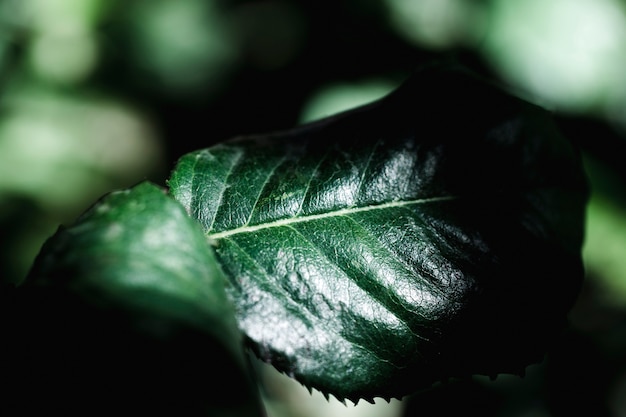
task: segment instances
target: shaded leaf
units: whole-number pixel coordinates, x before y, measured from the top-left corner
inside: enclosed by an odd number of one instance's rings
[[[241,415],[260,415],[256,390],[250,383],[232,307],[224,291],[224,279],[197,223],[188,217],[182,207],[159,187],[146,182],[127,190],[112,193],[104,197],[69,227],[62,227],[43,247],[23,288],[19,288],[20,301],[15,303],[22,315],[30,318],[28,324],[22,323],[20,339],[36,348],[18,354],[23,361],[16,371],[21,379],[25,369],[31,369],[36,379],[25,382],[32,392],[47,399],[44,407],[72,414],[102,415],[121,409],[144,413],[161,412],[182,413],[186,415],[218,415],[218,411],[227,411]],[[228,372],[215,372],[225,366]]]
[[[304,384],[343,399],[399,397],[443,379],[474,374],[521,373],[527,364],[539,361],[562,326],[580,287],[583,271],[580,257],[584,209],[587,197],[586,182],[577,151],[559,133],[546,111],[516,98],[462,70],[427,69],[418,73],[392,94],[372,104],[284,132],[238,138],[188,155],[180,159],[169,182],[170,192],[202,226],[230,283],[227,289],[236,306],[239,324],[257,355]]]

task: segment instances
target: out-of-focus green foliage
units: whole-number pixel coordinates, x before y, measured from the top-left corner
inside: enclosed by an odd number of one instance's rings
[[[396,30],[411,41],[431,48],[444,49],[460,45],[475,46],[484,32],[487,9],[482,2],[462,0],[427,0],[415,2],[403,0],[386,0],[390,13],[390,20]]]
[[[434,0],[414,2],[399,0],[387,0],[393,27],[411,42],[438,50],[457,47],[469,48],[479,53],[499,74],[516,88],[543,105],[575,112],[591,112],[602,117],[626,106],[626,82],[623,76],[623,69],[626,64],[626,8],[621,0],[529,0],[525,1],[505,0]]]
[[[18,21],[22,30],[26,31],[28,39],[27,43],[26,60],[35,75],[50,82],[65,84],[77,83],[86,78],[96,67],[100,53],[96,32],[97,26],[103,14],[103,9],[106,3],[98,0],[27,0],[22,2],[13,1],[15,10],[23,17]]]
[[[228,29],[228,22],[223,20],[215,2],[200,0],[154,0],[131,2],[128,9],[130,56],[135,69],[153,84],[153,88],[184,92],[196,89],[208,89],[220,83],[232,68],[237,52],[233,35]]]
[[[623,275],[626,270],[626,211],[600,195],[592,199],[588,209],[587,236],[584,252],[586,265],[589,272],[596,275],[601,282],[607,289],[607,297],[611,302],[622,306],[626,305],[626,280]]]
[[[142,115],[125,104],[104,96],[85,94],[64,94],[54,90],[26,84],[5,93],[3,102],[4,114],[0,121],[0,194],[21,194],[29,197],[45,207],[82,206],[110,189],[111,185],[122,184],[132,178],[139,178],[159,166],[162,156],[156,143],[156,133]]]
[[[490,22],[484,42],[480,49],[494,66],[506,79],[527,91],[549,106],[576,112],[592,112],[600,116],[615,109],[615,105],[623,108],[626,104],[626,81],[623,75],[626,62],[626,13],[623,2],[616,0],[529,0],[525,1],[495,0],[490,11]]]
[[[389,93],[396,86],[387,80],[378,80],[374,79],[358,83],[331,84],[320,88],[313,96],[309,97],[303,109],[300,119],[303,123],[311,121],[343,111],[374,101]]]

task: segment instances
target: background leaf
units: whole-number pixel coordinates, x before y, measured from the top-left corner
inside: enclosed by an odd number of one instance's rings
[[[144,182],[131,189],[112,193],[103,198],[69,227],[63,227],[45,244],[25,284],[16,291],[15,313],[28,318],[28,325],[21,324],[13,334],[19,342],[13,372],[7,375],[27,388],[23,395],[34,391],[46,401],[20,403],[26,399],[19,394],[10,400],[19,411],[57,410],[74,415],[104,415],[119,411],[180,413],[190,415],[260,415],[256,390],[251,384],[242,352],[241,336],[233,319],[233,309],[224,292],[224,279],[196,222],[189,218],[181,206],[156,185]],[[217,369],[223,369],[217,389],[212,376]]]
[[[545,111],[511,96],[464,71],[437,68],[420,71],[394,93],[373,104],[286,132],[244,137],[184,156],[179,162],[169,182],[171,192],[202,225],[230,282],[228,290],[236,305],[238,321],[258,356],[307,385],[342,398],[400,397],[441,379],[473,374],[522,373],[526,365],[541,360],[549,342],[560,329],[580,287],[583,272],[580,256],[586,185],[578,154],[556,129]]]

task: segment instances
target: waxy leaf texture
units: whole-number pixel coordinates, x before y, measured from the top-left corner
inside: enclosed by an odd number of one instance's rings
[[[559,132],[549,113],[461,70],[428,70],[419,72],[388,96],[371,104],[283,132],[237,138],[181,157],[168,183],[169,191],[200,224],[228,281],[227,291],[235,306],[237,319],[250,347],[261,358],[306,385],[345,400],[399,397],[444,379],[475,374],[521,373],[528,364],[539,362],[562,327],[579,290],[584,272],[580,255],[587,187],[578,152]]]
[[[194,223],[176,203],[160,187],[144,182],[131,189],[110,193],[88,210],[70,227],[62,227],[47,244],[39,257],[31,275],[41,270],[63,277],[70,288],[81,289],[84,294],[101,301],[112,299],[129,308],[149,310],[153,313],[180,320],[201,329],[210,329],[209,323],[216,324],[217,318],[232,313],[231,307],[220,295],[223,291],[223,279],[201,234]],[[218,333],[234,350],[236,333],[224,326]],[[219,325],[229,322],[220,320]]]

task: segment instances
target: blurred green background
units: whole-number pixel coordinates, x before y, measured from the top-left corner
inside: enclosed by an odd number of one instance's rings
[[[148,179],[163,184],[176,160],[183,154],[238,135],[283,129],[373,100],[393,89],[418,67],[434,59],[454,59],[502,83],[514,93],[552,110],[564,133],[581,148],[593,191],[588,213],[584,256],[587,272],[586,286],[570,316],[572,327],[543,364],[531,367],[525,379],[502,377],[493,382],[479,378],[393,403],[346,405],[329,402],[259,364],[259,372],[266,378],[265,397],[271,416],[405,416],[476,412],[489,416],[626,416],[626,85],[626,0],[347,0],[343,1],[283,0],[0,0],[0,273],[4,283],[20,283],[43,242],[61,224],[68,223],[104,193]]]

